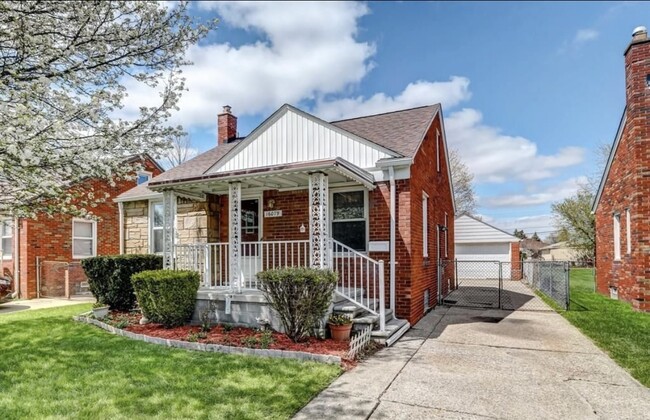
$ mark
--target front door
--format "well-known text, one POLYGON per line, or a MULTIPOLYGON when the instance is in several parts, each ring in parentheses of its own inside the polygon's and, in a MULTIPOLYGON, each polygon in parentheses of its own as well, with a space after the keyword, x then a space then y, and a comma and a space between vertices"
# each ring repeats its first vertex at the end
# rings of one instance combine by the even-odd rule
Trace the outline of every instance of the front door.
POLYGON ((243 199, 241 202, 241 230, 242 250, 241 255, 242 283, 242 287, 254 287, 257 272, 261 271, 261 252, 259 242, 261 238, 261 234, 260 199, 243 199))

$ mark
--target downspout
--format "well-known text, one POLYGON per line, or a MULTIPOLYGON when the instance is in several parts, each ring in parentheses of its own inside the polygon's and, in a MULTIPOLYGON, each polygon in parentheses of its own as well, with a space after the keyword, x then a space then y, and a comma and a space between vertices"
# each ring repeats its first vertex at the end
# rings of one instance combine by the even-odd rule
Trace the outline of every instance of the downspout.
POLYGON ((14 294, 18 299, 20 296, 20 219, 16 218, 14 220, 14 226, 13 233, 14 237, 13 252, 14 273, 15 289, 14 294))
POLYGON ((395 256, 396 228, 396 191, 394 171, 393 165, 388 168, 389 172, 390 196, 389 210, 390 208, 390 227, 389 250, 390 254, 389 271, 389 281, 390 285, 389 290, 389 297, 390 295, 389 304, 390 308, 393 312, 393 316, 395 316, 395 267, 396 263, 395 256))
POLYGON ((120 255, 124 254, 124 213, 123 202, 118 202, 119 220, 119 253, 120 255))

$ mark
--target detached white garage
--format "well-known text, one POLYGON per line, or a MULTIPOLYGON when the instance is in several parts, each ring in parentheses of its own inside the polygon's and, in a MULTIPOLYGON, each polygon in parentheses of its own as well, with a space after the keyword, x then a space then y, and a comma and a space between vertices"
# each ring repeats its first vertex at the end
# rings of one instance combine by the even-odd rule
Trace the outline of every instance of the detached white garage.
MULTIPOLYGON (((458 278, 499 278, 499 263, 518 264, 519 258, 519 238, 484 222, 468 215, 461 215, 455 219, 455 255, 457 260, 466 262, 458 265, 458 278)), ((513 266, 505 264, 501 266, 503 278, 510 278, 513 266)))

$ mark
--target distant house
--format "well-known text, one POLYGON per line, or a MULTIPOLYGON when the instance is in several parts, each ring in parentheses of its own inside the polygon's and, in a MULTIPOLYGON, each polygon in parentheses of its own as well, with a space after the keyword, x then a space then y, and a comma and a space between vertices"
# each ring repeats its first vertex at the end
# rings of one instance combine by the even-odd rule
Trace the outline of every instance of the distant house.
POLYGON ((539 251, 541 259, 547 261, 574 261, 577 257, 577 253, 575 249, 569 246, 568 242, 560 242, 543 247, 539 251))
POLYGON ((649 231, 650 219, 650 119, 650 41, 645 26, 634 29, 632 40, 625 52, 625 70, 626 104, 603 176, 592 207, 595 216, 596 236, 596 280, 598 293, 606 294, 615 291, 619 299, 629 301, 636 310, 650 311, 650 236, 649 231))
POLYGON ((107 181, 89 180, 97 196, 108 195, 106 201, 86 210, 98 216, 99 220, 78 219, 67 215, 39 215, 34 219, 0 219, 0 230, 2 237, 0 244, 3 276, 13 279, 14 283, 13 290, 18 293, 20 298, 34 298, 38 296, 64 296, 64 267, 74 263, 76 269, 69 281, 69 291, 73 294, 85 277, 78 263, 82 259, 98 255, 118 254, 120 250, 120 237, 119 230, 121 214, 119 205, 112 200, 117 196, 139 184, 145 182, 164 171, 154 159, 146 155, 129 158, 125 163, 132 164, 140 163, 144 169, 135 175, 137 179, 117 181, 112 187, 107 181))
POLYGON ((307 266, 331 268, 340 275, 336 292, 340 310, 353 310, 355 315, 367 313, 387 342, 395 339, 436 304, 438 295, 437 259, 454 257, 454 206, 441 106, 433 105, 328 123, 290 105, 284 105, 246 137, 237 137, 237 119, 227 106, 218 117, 218 139, 216 147, 117 197, 125 209, 123 232, 125 253, 154 252, 163 254, 166 268, 199 270, 203 279, 198 308, 211 296, 218 304, 217 315, 222 322, 256 323, 255 316, 266 315, 269 309, 259 292, 256 274, 260 271, 279 266, 307 266))
POLYGON ((529 238, 527 238, 520 241, 520 248, 522 255, 525 259, 540 259, 540 250, 546 246, 550 245, 540 240, 529 238))
MULTIPOLYGON (((508 268, 502 273, 505 278, 510 278, 512 273, 521 273, 520 239, 511 234, 467 214, 462 214, 455 219, 455 256, 458 261, 471 261, 476 262, 472 268, 472 264, 462 264, 466 270, 475 270, 478 276, 492 278, 498 278, 499 265, 479 264, 480 261, 505 263, 508 268)), ((472 273, 464 273, 465 277, 472 277, 472 273)), ((515 278, 520 274, 513 274, 515 278)), ((459 276, 464 275, 459 272, 459 276)))

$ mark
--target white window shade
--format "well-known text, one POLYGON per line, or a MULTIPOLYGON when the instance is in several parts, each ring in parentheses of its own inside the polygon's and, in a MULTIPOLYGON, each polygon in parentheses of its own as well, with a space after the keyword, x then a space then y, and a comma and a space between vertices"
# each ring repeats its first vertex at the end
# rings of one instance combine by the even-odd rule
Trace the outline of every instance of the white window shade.
POLYGON ((97 238, 96 225, 96 221, 78 220, 74 220, 72 226, 72 248, 73 258, 76 259, 91 257, 96 255, 96 244, 97 238))
POLYGON ((613 218, 613 230, 614 252, 614 260, 621 260, 621 248, 620 225, 620 214, 615 214, 613 218))

